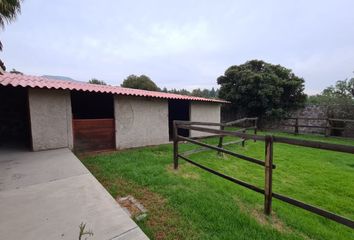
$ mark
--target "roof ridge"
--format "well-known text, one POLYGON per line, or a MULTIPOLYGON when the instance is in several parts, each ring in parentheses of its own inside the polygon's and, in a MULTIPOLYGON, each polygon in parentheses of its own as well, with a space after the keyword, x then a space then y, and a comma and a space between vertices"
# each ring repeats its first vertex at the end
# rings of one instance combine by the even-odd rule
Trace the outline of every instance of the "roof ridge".
POLYGON ((177 99, 184 100, 199 101, 221 103, 230 103, 224 100, 218 99, 214 99, 199 97, 183 95, 174 93, 169 93, 139 89, 127 88, 119 86, 94 84, 83 82, 48 78, 43 76, 26 75, 4 72, 6 73, 0 74, 0 85, 5 86, 9 85, 14 87, 19 86, 23 87, 55 89, 71 90, 84 91, 106 93, 135 96, 148 97, 168 99, 177 99))

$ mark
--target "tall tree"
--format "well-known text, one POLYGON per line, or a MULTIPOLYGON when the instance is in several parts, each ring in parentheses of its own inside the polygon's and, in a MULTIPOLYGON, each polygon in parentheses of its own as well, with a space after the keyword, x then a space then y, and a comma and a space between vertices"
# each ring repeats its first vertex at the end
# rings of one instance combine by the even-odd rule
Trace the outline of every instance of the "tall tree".
POLYGON ((96 79, 97 78, 92 78, 92 79, 88 81, 88 83, 93 84, 103 85, 107 85, 104 81, 96 79))
MULTIPOLYGON (((21 4, 22 0, 0 0, 0 28, 4 29, 5 27, 5 23, 9 23, 15 20, 17 16, 21 11, 21 4)), ((3 62, 0 59, 0 66, 5 72, 6 68, 3 62)), ((1 40, 0 43, 0 51, 2 51, 3 47, 1 40)))
POLYGON ((218 96, 218 90, 215 90, 214 87, 210 90, 210 97, 213 98, 217 98, 218 96))
POLYGON ((206 92, 204 92, 199 88, 195 89, 191 92, 192 97, 193 96, 200 97, 204 97, 203 94, 204 93, 206 92))
POLYGON ((232 107, 236 109, 241 114, 249 116, 268 117, 281 117, 286 115, 287 111, 296 109, 304 105, 306 98, 304 91, 304 79, 297 76, 291 70, 279 65, 275 65, 259 60, 252 60, 242 64, 229 67, 224 74, 217 79, 217 83, 221 85, 218 96, 232 102, 232 107))
POLYGON ((160 91, 160 89, 148 76, 144 75, 139 76, 135 75, 129 75, 123 82, 121 85, 123 87, 138 89, 148 90, 153 91, 160 91))

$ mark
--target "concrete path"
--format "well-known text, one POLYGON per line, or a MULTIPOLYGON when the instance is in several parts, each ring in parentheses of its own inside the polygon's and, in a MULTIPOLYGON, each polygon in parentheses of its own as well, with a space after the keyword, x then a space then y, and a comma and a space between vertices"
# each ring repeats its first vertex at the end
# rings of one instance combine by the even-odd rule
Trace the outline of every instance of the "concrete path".
POLYGON ((28 240, 55 239, 78 239, 80 222, 86 223, 86 229, 93 232, 94 236, 86 238, 90 240, 126 240, 130 239, 139 240, 144 240, 148 239, 138 226, 130 218, 103 187, 72 153, 67 148, 47 151, 33 152, 14 150, 0 150, 0 239, 13 240, 24 239, 28 240))

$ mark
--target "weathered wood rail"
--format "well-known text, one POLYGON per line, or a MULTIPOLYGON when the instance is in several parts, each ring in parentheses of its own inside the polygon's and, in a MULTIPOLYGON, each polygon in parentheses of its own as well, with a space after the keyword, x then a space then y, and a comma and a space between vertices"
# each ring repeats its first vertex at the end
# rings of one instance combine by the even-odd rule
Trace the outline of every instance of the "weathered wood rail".
MULTIPOLYGON (((242 124, 244 125, 248 123, 252 123, 251 124, 250 126, 243 126, 243 128, 235 130, 234 132, 240 132, 244 133, 248 130, 254 130, 254 133, 256 136, 258 128, 257 124, 258 122, 258 118, 254 117, 255 118, 244 118, 229 122, 220 123, 202 122, 179 121, 178 120, 178 124, 206 126, 219 126, 221 131, 225 129, 225 127, 229 127, 236 126, 242 124)), ((214 137, 218 136, 219 138, 218 148, 223 148, 223 146, 227 146, 233 144, 237 144, 241 143, 244 148, 246 140, 246 139, 242 138, 235 141, 224 143, 224 135, 222 134, 214 134, 210 136, 199 137, 190 139, 197 139, 214 137)), ((184 153, 185 157, 191 154, 197 153, 209 150, 207 147, 203 147, 197 149, 191 150, 184 153)), ((220 150, 217 154, 221 154, 220 150)))
POLYGON ((255 134, 249 134, 241 131, 228 131, 223 128, 228 125, 224 123, 198 122, 174 121, 173 126, 173 144, 174 148, 173 155, 174 169, 177 170, 179 165, 179 159, 182 159, 193 165, 213 174, 229 181, 247 188, 264 195, 264 213, 267 215, 271 214, 272 210, 272 199, 275 198, 279 200, 306 210, 354 229, 354 221, 309 204, 299 201, 278 193, 274 193, 272 189, 273 182, 272 180, 273 170, 277 167, 273 162, 274 143, 279 143, 326 150, 352 154, 354 154, 354 146, 343 145, 314 141, 302 140, 290 138, 280 137, 269 135, 263 136, 255 134), (179 148, 178 146, 180 141, 184 141, 233 156, 234 157, 250 162, 263 167, 265 172, 264 179, 264 189, 251 184, 219 172, 192 160, 182 153, 179 152, 179 148), (215 134, 220 137, 229 136, 238 137, 247 140, 257 140, 265 142, 265 161, 262 160, 236 153, 218 146, 211 145, 186 137, 180 136, 176 133, 178 128, 192 130, 215 134), (204 126, 220 126, 220 129, 211 129, 204 126))

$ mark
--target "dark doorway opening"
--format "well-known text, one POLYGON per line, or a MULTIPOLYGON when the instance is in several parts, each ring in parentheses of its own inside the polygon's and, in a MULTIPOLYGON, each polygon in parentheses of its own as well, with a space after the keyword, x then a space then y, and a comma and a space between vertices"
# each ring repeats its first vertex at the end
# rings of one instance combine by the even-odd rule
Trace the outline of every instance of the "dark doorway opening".
POLYGON ((71 92, 71 99, 73 119, 74 150, 79 152, 98 151, 115 149, 115 133, 114 110, 114 99, 112 94, 94 93, 73 91, 75 92, 71 92))
POLYGON ((86 92, 79 92, 75 91, 71 93, 71 99, 73 118, 76 119, 95 119, 110 118, 114 118, 114 108, 113 95, 111 94, 96 93, 86 92))
POLYGON ((8 87, 0 86, 0 147, 15 147, 31 149, 31 136, 29 111, 28 102, 28 89, 21 87, 8 87))
MULTIPOLYGON (((170 99, 172 100, 168 100, 169 126, 169 135, 170 141, 173 137, 173 121, 176 120, 189 121, 190 119, 190 102, 186 100, 174 100, 170 99)), ((182 136, 189 137, 189 130, 187 129, 178 129, 178 134, 182 136)))

